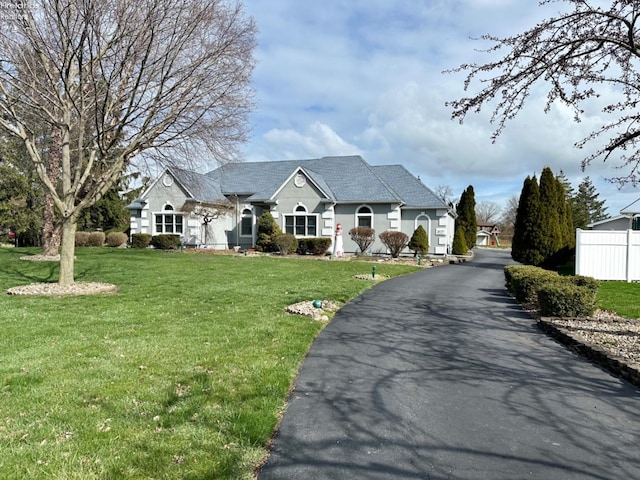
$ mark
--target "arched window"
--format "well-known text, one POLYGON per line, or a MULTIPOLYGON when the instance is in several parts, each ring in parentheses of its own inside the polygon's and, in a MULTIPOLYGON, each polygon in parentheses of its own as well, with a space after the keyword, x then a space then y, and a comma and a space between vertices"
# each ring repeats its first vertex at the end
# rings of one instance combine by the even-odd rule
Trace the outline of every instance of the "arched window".
POLYGON ((242 210, 241 219, 240 236, 253 236, 253 214, 251 209, 246 208, 242 210))
POLYGON ((373 213, 372 209, 368 206, 362 206, 357 209, 356 215, 356 227, 366 227, 373 228, 373 213))
POLYGON ((183 215, 174 213, 174 207, 170 204, 166 204, 163 208, 163 213, 158 213, 154 215, 155 223, 154 221, 155 234, 182 234, 184 230, 183 227, 183 215), (164 213, 165 212, 172 212, 170 213, 164 213))
POLYGON ((293 210, 293 214, 288 214, 284 215, 285 233, 293 234, 298 237, 315 237, 317 234, 317 214, 309 214, 307 209, 303 204, 298 204, 293 210))

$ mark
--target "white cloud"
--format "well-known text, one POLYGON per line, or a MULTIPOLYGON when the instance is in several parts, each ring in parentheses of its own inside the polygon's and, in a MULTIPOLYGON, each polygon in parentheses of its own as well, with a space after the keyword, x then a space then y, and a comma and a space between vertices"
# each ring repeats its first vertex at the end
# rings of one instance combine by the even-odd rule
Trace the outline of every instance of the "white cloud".
POLYGON ((299 132, 291 129, 284 130, 278 129, 274 129, 268 132, 264 136, 265 142, 274 150, 280 152, 280 159, 316 158, 327 156, 354 155, 363 153, 359 148, 347 142, 343 139, 327 125, 319 122, 316 122, 309 126, 303 134, 299 132))
MULTIPOLYGON (((590 174, 603 198, 607 198, 612 214, 637 198, 640 192, 629 187, 620 192, 602 179, 619 173, 597 160, 584 174, 579 165, 587 153, 572 146, 605 121, 597 105, 588 108, 582 123, 574 124, 572 111, 558 105, 544 115, 545 89, 534 92, 521 113, 492 145, 490 137, 495 127, 489 123, 490 106, 480 114, 469 116, 462 125, 452 120, 445 102, 463 96, 463 75, 440 73, 466 62, 486 62, 487 55, 478 51, 484 43, 469 39, 487 33, 505 37, 533 26, 538 20, 567 6, 553 2, 541 8, 534 1, 508 0, 433 0, 420 2, 404 0, 326 0, 322 2, 300 2, 296 0, 244 0, 248 12, 253 15, 260 31, 257 55, 259 61, 254 78, 259 103, 253 119, 254 138, 246 148, 247 160, 269 160, 359 154, 372 163, 401 163, 432 187, 448 183, 457 195, 471 183, 479 199, 501 202, 520 192, 524 178, 549 166, 557 173, 562 169, 576 185, 583 177, 590 174)), ((602 102, 613 93, 604 90, 602 102)))

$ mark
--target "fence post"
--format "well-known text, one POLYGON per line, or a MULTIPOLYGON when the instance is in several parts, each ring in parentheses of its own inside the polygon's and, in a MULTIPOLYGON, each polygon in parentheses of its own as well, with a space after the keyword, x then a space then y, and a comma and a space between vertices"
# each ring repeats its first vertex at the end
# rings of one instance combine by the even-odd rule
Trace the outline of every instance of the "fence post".
POLYGON ((576 230, 576 242, 575 265, 575 275, 581 275, 582 268, 581 267, 581 239, 582 229, 578 228, 576 230))
POLYGON ((626 255, 625 278, 628 284, 631 282, 631 269, 632 247, 632 236, 633 230, 628 228, 627 232, 627 236, 626 255))

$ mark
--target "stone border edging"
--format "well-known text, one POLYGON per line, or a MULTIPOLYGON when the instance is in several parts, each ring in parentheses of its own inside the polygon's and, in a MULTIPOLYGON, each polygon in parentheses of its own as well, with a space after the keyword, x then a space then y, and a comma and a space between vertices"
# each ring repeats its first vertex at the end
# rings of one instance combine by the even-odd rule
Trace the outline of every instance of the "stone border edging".
POLYGON ((595 363, 603 367, 613 374, 626 380, 636 386, 640 388, 640 370, 621 359, 611 356, 606 352, 599 348, 585 343, 580 339, 566 333, 552 323, 541 317, 537 323, 538 327, 545 332, 553 337, 573 351, 588 358, 595 363))

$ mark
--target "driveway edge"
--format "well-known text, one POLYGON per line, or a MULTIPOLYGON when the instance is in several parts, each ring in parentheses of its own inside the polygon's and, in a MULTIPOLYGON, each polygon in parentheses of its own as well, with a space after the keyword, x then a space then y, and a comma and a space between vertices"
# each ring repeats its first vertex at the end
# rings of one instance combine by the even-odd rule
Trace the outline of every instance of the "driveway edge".
POLYGON ((603 367, 614 375, 623 378, 635 386, 640 387, 640 366, 631 365, 623 359, 615 357, 608 352, 594 345, 590 345, 580 337, 568 333, 543 317, 538 320, 537 324, 539 328, 557 340, 571 350, 579 354, 588 358, 595 363, 603 367))

